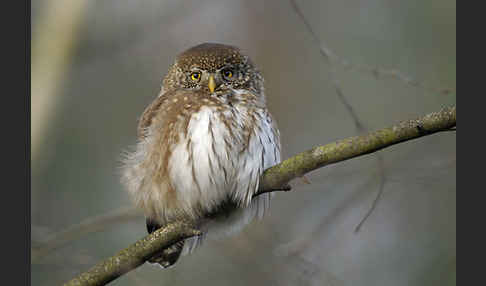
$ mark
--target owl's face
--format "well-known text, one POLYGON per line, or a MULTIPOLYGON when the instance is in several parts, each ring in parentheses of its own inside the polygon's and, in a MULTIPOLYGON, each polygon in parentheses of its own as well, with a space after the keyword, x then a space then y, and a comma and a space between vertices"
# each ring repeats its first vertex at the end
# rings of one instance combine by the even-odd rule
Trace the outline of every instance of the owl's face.
POLYGON ((222 44, 206 43, 191 48, 177 56, 175 63, 169 70, 169 74, 165 77, 163 85, 165 91, 176 89, 186 89, 207 91, 213 94, 224 94, 233 91, 241 90, 248 91, 256 95, 262 94, 263 88, 263 78, 259 72, 254 66, 248 56, 242 54, 238 48, 222 44))

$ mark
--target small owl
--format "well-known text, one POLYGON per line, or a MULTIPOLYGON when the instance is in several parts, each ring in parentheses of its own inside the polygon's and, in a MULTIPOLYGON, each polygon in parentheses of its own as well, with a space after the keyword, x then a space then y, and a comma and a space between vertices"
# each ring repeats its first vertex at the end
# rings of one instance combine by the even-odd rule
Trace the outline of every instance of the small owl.
POLYGON ((236 232, 256 217, 261 217, 268 208, 270 197, 268 193, 253 197, 259 186, 259 177, 265 169, 281 161, 279 131, 274 120, 266 107, 262 76, 250 59, 236 47, 213 43, 204 43, 191 48, 178 55, 163 81, 161 93, 146 109, 140 119, 138 129, 138 142, 135 150, 127 154, 124 161, 123 181, 138 205, 145 212, 147 229, 150 233, 172 221, 179 220, 191 221, 203 232, 203 236, 191 238, 173 245, 151 258, 149 262, 160 264, 164 268, 173 265, 181 254, 191 253, 205 237, 215 238, 236 232))

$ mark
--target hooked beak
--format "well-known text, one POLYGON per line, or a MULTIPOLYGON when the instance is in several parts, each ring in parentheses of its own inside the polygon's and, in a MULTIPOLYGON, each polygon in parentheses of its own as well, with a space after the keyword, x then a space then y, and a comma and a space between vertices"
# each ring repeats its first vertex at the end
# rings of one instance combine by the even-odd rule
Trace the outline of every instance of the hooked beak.
POLYGON ((216 87, 216 83, 214 78, 213 75, 210 75, 208 85, 210 92, 213 93, 216 87))

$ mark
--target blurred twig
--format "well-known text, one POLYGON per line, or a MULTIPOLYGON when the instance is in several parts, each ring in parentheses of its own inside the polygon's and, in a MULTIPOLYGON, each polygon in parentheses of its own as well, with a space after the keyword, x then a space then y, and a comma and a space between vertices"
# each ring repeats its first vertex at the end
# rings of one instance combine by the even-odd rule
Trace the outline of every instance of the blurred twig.
POLYGON ((319 40, 319 39, 309 23, 299 8, 294 0, 290 0, 292 8, 302 20, 305 25, 307 30, 311 33, 314 42, 320 49, 321 55, 327 59, 331 63, 336 63, 343 67, 346 70, 362 72, 373 76, 378 79, 388 77, 404 82, 405 84, 431 92, 442 94, 448 94, 456 91, 452 88, 438 88, 429 86, 417 80, 397 69, 389 69, 381 67, 368 65, 357 65, 344 58, 339 56, 330 49, 326 44, 319 40))
MULTIPOLYGON (((293 11, 298 15, 311 35, 314 42, 319 48, 320 55, 326 60, 330 67, 329 70, 329 77, 339 99, 346 109, 352 118, 357 132, 358 134, 362 134, 368 131, 368 128, 362 122, 352 106, 347 99, 339 83, 334 66, 333 59, 340 60, 327 46, 324 42, 321 42, 304 15, 295 2, 295 0, 290 0, 293 11)), ((376 153, 375 156, 377 160, 377 166, 380 176, 380 182, 377 194, 371 206, 368 211, 359 223, 355 229, 355 232, 358 232, 363 224, 372 213, 379 201, 384 190, 386 178, 386 173, 384 167, 382 154, 376 153)))
POLYGON ((77 238, 82 235, 106 229, 113 226, 117 223, 125 222, 141 216, 141 212, 134 207, 124 207, 114 211, 104 214, 83 220, 81 223, 71 226, 64 230, 49 236, 46 241, 39 246, 31 249, 31 263, 36 263, 43 257, 54 250, 77 238))
POLYGON ((179 241, 193 236, 200 235, 199 231, 193 229, 191 225, 184 222, 180 221, 165 226, 147 236, 131 245, 127 248, 121 251, 116 255, 105 260, 99 263, 86 272, 82 273, 68 282, 63 284, 72 286, 77 285, 104 285, 133 269, 141 265, 155 253, 179 241))
POLYGON ((386 177, 385 169, 384 165, 383 158, 378 152, 377 154, 375 154, 377 160, 379 175, 380 173, 380 182, 377 194, 366 214, 365 214, 361 220, 355 228, 354 232, 356 233, 359 232, 362 226, 367 219, 372 213, 376 207, 379 201, 384 190, 385 182, 387 178, 386 177))
MULTIPOLYGON (((444 94, 450 93, 454 90, 450 88, 436 88, 430 87, 414 79, 400 71, 395 69, 387 69, 379 67, 375 67, 366 65, 356 65, 341 57, 336 54, 328 47, 326 43, 320 40, 305 16, 300 9, 295 0, 290 0, 291 7, 301 20, 310 34, 315 45, 319 48, 319 52, 322 57, 329 65, 329 77, 339 99, 346 109, 352 118, 358 134, 361 134, 369 130, 362 122, 347 99, 336 75, 335 64, 339 64, 347 70, 351 70, 363 72, 371 74, 376 78, 391 77, 401 81, 409 85, 429 91, 444 94)), ((380 153, 375 154, 377 161, 377 166, 380 176, 380 181, 378 191, 369 209, 355 228, 355 233, 359 231, 364 223, 376 207, 384 190, 386 179, 386 173, 383 162, 384 160, 380 153)))
MULTIPOLYGON (((456 127, 456 107, 454 106, 425 116, 419 119, 405 121, 391 127, 382 129, 368 134, 349 138, 325 145, 316 147, 296 155, 266 170, 260 179, 260 186, 257 195, 284 188, 292 179, 297 178, 311 171, 327 165, 347 160, 359 156, 369 154, 399 143, 456 127)), ((199 234, 192 229, 192 225, 185 222, 176 222, 160 229, 135 243, 128 248, 100 263, 70 281, 66 285, 103 285, 115 279, 121 275, 141 265, 155 253, 171 244, 190 236, 199 234)))

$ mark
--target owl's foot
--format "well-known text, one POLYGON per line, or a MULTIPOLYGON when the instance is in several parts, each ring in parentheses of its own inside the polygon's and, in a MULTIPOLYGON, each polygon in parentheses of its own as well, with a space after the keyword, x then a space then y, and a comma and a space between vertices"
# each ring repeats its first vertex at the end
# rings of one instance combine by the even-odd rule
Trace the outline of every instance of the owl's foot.
MULTIPOLYGON (((164 249, 160 252, 156 254, 147 261, 153 265, 157 265, 165 269, 171 266, 176 263, 183 249, 184 245, 184 241, 180 241, 164 249)), ((146 220, 147 230, 149 234, 162 227, 154 221, 147 217, 146 220)))
POLYGON ((149 263, 157 265, 165 269, 175 264, 179 258, 184 246, 184 241, 180 241, 163 250, 159 253, 155 255, 148 260, 149 263))

